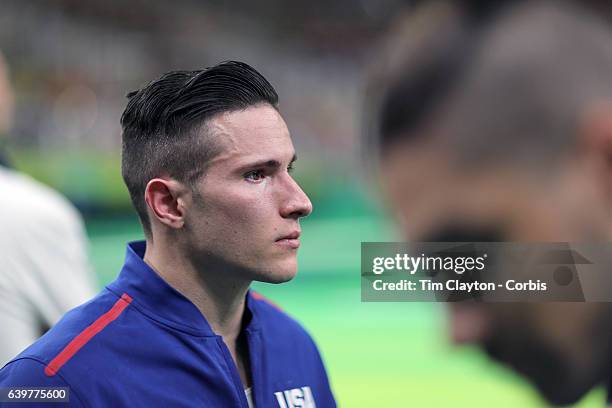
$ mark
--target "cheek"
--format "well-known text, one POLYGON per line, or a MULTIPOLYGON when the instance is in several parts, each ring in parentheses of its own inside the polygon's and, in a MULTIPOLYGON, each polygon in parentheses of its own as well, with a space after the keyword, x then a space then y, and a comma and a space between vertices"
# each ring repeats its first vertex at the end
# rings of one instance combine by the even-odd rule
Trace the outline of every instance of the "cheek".
POLYGON ((218 230, 223 230, 229 233, 240 233, 257 234, 271 228, 274 214, 272 205, 270 204, 271 200, 265 197, 265 193, 254 191, 256 189, 246 189, 235 191, 229 190, 216 192, 210 195, 208 200, 204 199, 202 211, 203 219, 208 224, 218 230))
POLYGON ((599 326, 600 320, 598 310, 599 306, 595 303, 571 303, 553 303, 540 305, 539 313, 536 315, 538 319, 537 323, 543 329, 543 336, 548 337, 548 341, 557 345, 557 347, 565 351, 569 354, 576 354, 581 350, 588 350, 592 348, 593 328, 599 326))

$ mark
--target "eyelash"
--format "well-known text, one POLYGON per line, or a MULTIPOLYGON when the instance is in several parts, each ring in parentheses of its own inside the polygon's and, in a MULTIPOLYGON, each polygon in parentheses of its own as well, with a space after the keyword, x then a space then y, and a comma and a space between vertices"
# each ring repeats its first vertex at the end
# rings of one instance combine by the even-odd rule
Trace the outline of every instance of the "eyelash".
POLYGON ((244 175, 244 178, 251 181, 260 181, 260 179, 254 180, 256 179, 251 178, 251 176, 259 175, 259 176, 263 178, 264 174, 264 171, 262 170, 254 170, 249 172, 244 175))
MULTIPOLYGON (((254 179, 250 176, 258 176, 262 178, 265 177, 265 171, 260 169, 258 170, 254 170, 247 172, 244 176, 245 179, 253 181, 258 181, 262 180, 260 178, 256 179, 254 179)), ((287 168, 287 173, 292 173, 294 169, 294 165, 292 162, 287 168)))

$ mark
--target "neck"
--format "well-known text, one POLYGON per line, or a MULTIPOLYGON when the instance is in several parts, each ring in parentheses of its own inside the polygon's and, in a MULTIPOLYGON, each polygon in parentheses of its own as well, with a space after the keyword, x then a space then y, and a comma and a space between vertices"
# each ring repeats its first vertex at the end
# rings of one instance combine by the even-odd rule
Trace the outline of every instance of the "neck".
POLYGON ((148 238, 145 252, 144 261, 151 267, 169 284, 192 302, 206 318, 215 333, 222 336, 226 342, 234 342, 240 333, 245 306, 245 297, 250 285, 249 281, 235 279, 232 274, 224 273, 223 265, 217 265, 213 268, 198 267, 189 255, 179 250, 168 243, 164 244, 165 240, 156 238, 156 243, 148 238))

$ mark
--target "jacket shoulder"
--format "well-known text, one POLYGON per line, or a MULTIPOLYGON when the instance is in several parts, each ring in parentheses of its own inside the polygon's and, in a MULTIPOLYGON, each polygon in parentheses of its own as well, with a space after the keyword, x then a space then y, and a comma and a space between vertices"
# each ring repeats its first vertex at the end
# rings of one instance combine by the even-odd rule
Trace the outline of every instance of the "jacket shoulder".
MULTIPOLYGON (((88 366, 94 363, 103 365, 109 350, 108 344, 115 336, 116 329, 113 324, 115 320, 119 319, 131 301, 127 295, 120 297, 105 289, 90 301, 66 313, 58 323, 44 335, 21 353, 7 365, 24 360, 36 361, 43 366, 41 373, 49 377, 53 377, 61 373, 68 380, 72 377, 78 378, 78 373, 81 368, 87 370, 88 366)), ((32 369, 39 369, 33 364, 32 369)), ((36 376, 40 373, 31 373, 36 376)))
MULTIPOLYGON (((0 387, 3 388, 64 388, 67 392, 69 402, 45 403, 45 407, 84 407, 84 405, 78 391, 61 376, 48 376, 44 374, 45 366, 44 362, 32 357, 21 357, 13 360, 4 366, 0 371, 0 387)), ((25 408, 30 407, 40 406, 39 403, 29 403, 23 402, 18 405, 25 408)), ((0 408, 5 405, 0 401, 0 408)), ((14 406, 11 404, 6 403, 9 406, 14 406)))

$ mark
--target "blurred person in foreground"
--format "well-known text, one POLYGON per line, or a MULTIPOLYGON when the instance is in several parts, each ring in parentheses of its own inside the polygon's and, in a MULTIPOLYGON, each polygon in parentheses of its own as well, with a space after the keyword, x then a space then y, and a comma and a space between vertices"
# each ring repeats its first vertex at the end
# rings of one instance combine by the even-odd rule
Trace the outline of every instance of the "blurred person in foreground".
POLYGON ((286 125, 278 110, 278 96, 269 82, 249 65, 231 61, 203 70, 170 72, 129 95, 130 100, 122 116, 123 138, 122 173, 143 227, 147 241, 128 243, 126 262, 118 278, 89 303, 68 313, 49 333, 0 371, 0 386, 70 386, 70 406, 109 407, 141 406, 146 407, 335 407, 335 403, 318 349, 303 327, 249 287, 252 281, 283 283, 296 276, 301 218, 311 214, 312 204, 290 174, 297 157, 286 125))
POLYGON ((13 116, 13 96, 6 66, 0 54, 0 260, 0 367, 38 338, 57 322, 64 313, 91 298, 96 292, 95 281, 87 257, 87 242, 81 217, 69 202, 58 193, 11 168, 9 157, 3 146, 6 142, 5 136, 9 133, 13 116))
MULTIPOLYGON (((428 2, 396 44, 405 45, 388 60, 396 75, 388 75, 372 87, 385 88, 374 95, 369 117, 379 146, 383 181, 391 207, 398 216, 407 237, 415 241, 612 242, 612 32, 607 22, 578 2, 533 1, 509 6, 490 16, 465 16, 466 9, 444 2, 428 2), (415 101, 415 88, 427 96, 425 108, 415 101), (419 35, 406 40, 406 33, 420 28, 419 35)), ((545 398, 557 405, 573 404, 594 387, 612 380, 612 305, 608 303, 557 303, 455 303, 450 306, 451 335, 456 342, 480 344, 491 357, 510 366, 535 384, 545 398)))

